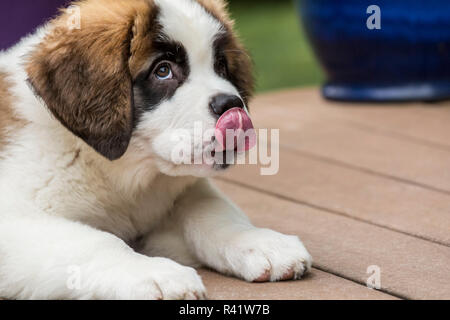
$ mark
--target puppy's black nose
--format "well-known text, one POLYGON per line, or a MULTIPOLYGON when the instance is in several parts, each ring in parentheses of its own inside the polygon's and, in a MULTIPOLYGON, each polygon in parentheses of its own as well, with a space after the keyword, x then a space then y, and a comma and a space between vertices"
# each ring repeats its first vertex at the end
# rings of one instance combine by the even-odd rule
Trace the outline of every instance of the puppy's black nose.
POLYGON ((220 94, 213 97, 210 102, 210 107, 213 112, 217 115, 220 116, 226 112, 228 110, 234 108, 244 108, 244 104, 241 98, 237 96, 233 95, 220 94))

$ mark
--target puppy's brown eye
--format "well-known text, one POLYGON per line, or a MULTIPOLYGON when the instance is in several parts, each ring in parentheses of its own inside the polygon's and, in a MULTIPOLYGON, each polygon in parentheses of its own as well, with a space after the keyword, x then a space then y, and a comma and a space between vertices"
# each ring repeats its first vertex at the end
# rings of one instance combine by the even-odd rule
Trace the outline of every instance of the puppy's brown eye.
POLYGON ((157 67, 155 71, 155 76, 160 80, 166 80, 171 79, 173 78, 173 74, 170 65, 167 63, 163 63, 158 66, 157 67))

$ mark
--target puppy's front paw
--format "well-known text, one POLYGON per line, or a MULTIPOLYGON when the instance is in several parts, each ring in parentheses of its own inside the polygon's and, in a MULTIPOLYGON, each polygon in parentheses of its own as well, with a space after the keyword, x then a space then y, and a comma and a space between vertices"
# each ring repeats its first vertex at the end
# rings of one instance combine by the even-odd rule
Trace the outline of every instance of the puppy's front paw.
POLYGON ((171 266, 163 264, 160 272, 153 275, 153 279, 160 290, 162 295, 162 299, 167 300, 201 300, 206 299, 206 290, 199 275, 197 273, 193 268, 183 266, 169 260, 171 262, 171 266))
POLYGON ((183 266, 168 259, 160 258, 149 258, 145 257, 139 261, 129 262, 125 265, 121 265, 113 272, 106 272, 103 276, 100 283, 101 290, 95 292, 94 297, 101 299, 163 300, 193 300, 206 299, 206 291, 204 286, 200 277, 194 269, 183 266))
POLYGON ((307 251, 298 237, 284 235, 274 231, 266 229, 254 229, 242 233, 235 237, 227 247, 225 259, 228 263, 228 272, 251 282, 260 282, 299 279, 311 268, 312 262, 312 257, 307 251))

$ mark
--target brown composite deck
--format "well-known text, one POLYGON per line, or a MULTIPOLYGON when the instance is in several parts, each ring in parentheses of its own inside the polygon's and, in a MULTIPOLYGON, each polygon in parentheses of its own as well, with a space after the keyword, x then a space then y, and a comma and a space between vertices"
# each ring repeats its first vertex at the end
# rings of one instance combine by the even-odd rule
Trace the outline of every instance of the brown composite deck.
POLYGON ((317 89, 313 88, 259 95, 251 105, 255 127, 280 129, 280 172, 273 176, 260 176, 258 166, 239 166, 216 181, 217 185, 247 212, 256 225, 300 236, 314 258, 314 267, 311 274, 301 281, 263 284, 250 284, 202 269, 201 274, 208 289, 210 298, 227 299, 450 299, 450 102, 431 104, 420 103, 383 105, 334 103, 323 100, 317 89), (381 290, 374 290, 366 288, 367 268, 372 265, 380 266, 381 274, 381 290))

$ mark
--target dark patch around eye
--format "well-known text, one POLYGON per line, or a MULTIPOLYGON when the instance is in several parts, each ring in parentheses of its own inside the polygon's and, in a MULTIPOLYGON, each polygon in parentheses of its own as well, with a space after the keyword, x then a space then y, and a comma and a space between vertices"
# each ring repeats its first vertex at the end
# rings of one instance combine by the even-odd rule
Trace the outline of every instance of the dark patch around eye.
POLYGON ((214 65, 215 72, 220 76, 228 80, 230 80, 228 76, 228 64, 226 52, 229 42, 228 34, 225 33, 221 35, 215 40, 213 45, 215 58, 214 65))
POLYGON ((252 75, 245 74, 250 71, 246 68, 240 68, 245 63, 241 56, 247 54, 242 49, 238 48, 234 45, 235 41, 228 30, 217 37, 213 45, 215 56, 214 68, 216 73, 230 82, 235 86, 246 103, 248 102, 249 93, 245 86, 243 79, 252 75))
POLYGON ((152 45, 153 52, 157 57, 146 71, 140 73, 134 81, 133 85, 135 112, 135 122, 138 122, 141 116, 144 112, 153 110, 164 101, 169 100, 175 93, 178 88, 185 82, 189 75, 190 71, 187 53, 183 45, 173 41, 165 41, 165 36, 157 35, 152 45), (169 61, 173 75, 173 79, 165 80, 160 80, 155 77, 155 68, 163 61, 169 61))
POLYGON ((206 12, 223 26, 223 34, 217 38, 214 44, 214 48, 216 53, 216 58, 218 52, 224 52, 227 59, 228 71, 227 79, 237 88, 241 96, 246 103, 247 104, 253 93, 254 87, 254 80, 252 72, 252 62, 247 52, 240 42, 233 33, 233 29, 230 22, 220 14, 216 14, 213 6, 205 5, 203 3, 207 4, 209 1, 200 1, 206 12))

